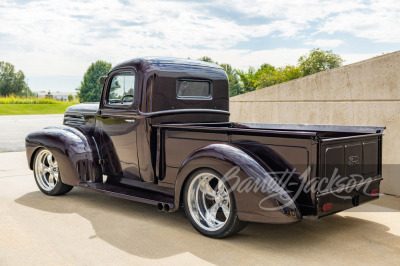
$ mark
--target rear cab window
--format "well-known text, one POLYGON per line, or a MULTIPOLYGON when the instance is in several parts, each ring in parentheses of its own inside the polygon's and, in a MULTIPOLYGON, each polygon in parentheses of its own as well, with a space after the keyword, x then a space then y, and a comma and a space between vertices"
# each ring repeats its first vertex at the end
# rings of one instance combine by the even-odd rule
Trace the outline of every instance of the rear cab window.
POLYGON ((176 90, 177 98, 182 99, 186 99, 207 100, 212 99, 212 85, 210 81, 204 80, 179 79, 177 82, 177 86, 176 90))

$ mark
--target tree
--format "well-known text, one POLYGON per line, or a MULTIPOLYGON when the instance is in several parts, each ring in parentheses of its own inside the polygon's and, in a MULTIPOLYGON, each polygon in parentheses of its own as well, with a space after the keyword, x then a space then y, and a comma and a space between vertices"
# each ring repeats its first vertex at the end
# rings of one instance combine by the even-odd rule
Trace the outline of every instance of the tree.
POLYGON ((68 101, 71 102, 74 100, 74 96, 71 94, 69 94, 68 97, 68 101))
POLYGON ((211 58, 207 56, 203 56, 203 57, 197 59, 197 60, 211 63, 217 63, 215 62, 211 59, 211 58))
POLYGON ((238 70, 237 72, 240 78, 241 83, 243 84, 243 88, 244 92, 249 92, 255 90, 255 81, 256 81, 254 76, 255 72, 255 69, 252 67, 250 67, 247 72, 246 72, 242 70, 238 70))
POLYGON ((259 88, 259 85, 258 85, 260 78, 270 76, 272 75, 270 74, 275 72, 275 67, 269 64, 265 63, 260 66, 260 67, 257 71, 252 67, 249 68, 247 72, 241 71, 237 72, 240 77, 241 81, 242 82, 244 87, 244 91, 247 92, 253 91, 259 88))
POLYGON ((221 64, 220 66, 224 69, 227 74, 229 83, 229 97, 235 96, 240 94, 244 93, 243 87, 241 86, 239 82, 239 78, 235 71, 230 64, 221 64))
POLYGON ((317 48, 311 50, 308 54, 301 56, 298 61, 298 65, 303 73, 303 76, 305 76, 317 73, 323 71, 335 68, 342 66, 344 61, 339 55, 335 54, 330 50, 326 51, 317 48))
POLYGON ((80 88, 77 89, 78 95, 80 102, 96 102, 100 101, 101 94, 102 88, 98 81, 101 76, 107 75, 111 68, 111 64, 104 61, 99 60, 98 62, 92 63, 84 75, 80 88))
POLYGON ((224 69, 228 77, 229 85, 229 97, 235 96, 244 93, 243 87, 241 86, 239 78, 237 73, 235 69, 234 70, 230 64, 219 64, 211 59, 210 57, 204 56, 200 58, 197 60, 201 61, 218 64, 219 65, 224 69))
POLYGON ((3 96, 17 95, 18 96, 24 96, 28 93, 32 94, 28 86, 25 81, 25 74, 21 71, 15 72, 15 68, 12 64, 5 62, 0 62, 0 95, 3 96))
POLYGON ((268 71, 265 71, 261 73, 256 82, 256 89, 260 89, 266 87, 271 86, 291 80, 296 79, 302 76, 302 73, 299 67, 288 65, 288 66, 276 68, 269 68, 268 71))
POLYGON ((285 78, 284 82, 287 81, 299 78, 303 76, 303 74, 300 67, 299 66, 295 66, 289 65, 282 68, 279 68, 279 71, 283 72, 285 74, 285 78))

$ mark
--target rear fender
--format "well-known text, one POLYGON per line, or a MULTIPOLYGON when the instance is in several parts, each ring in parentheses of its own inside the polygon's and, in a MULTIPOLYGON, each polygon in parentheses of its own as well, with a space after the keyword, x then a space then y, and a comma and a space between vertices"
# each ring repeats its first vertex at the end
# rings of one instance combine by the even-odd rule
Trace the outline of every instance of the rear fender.
POLYGON ((314 213, 314 209, 310 207, 314 205, 311 197, 311 193, 307 193, 305 189, 308 175, 310 174, 308 166, 303 170, 299 171, 282 156, 267 145, 258 142, 246 140, 247 141, 239 141, 232 143, 235 145, 242 148, 253 155, 261 161, 270 169, 274 171, 280 180, 281 184, 285 184, 286 190, 291 192, 291 195, 294 196, 296 202, 300 207, 302 215, 310 215, 314 213))
POLYGON ((285 188, 280 185, 278 177, 273 175, 272 171, 261 161, 255 156, 247 151, 237 146, 230 144, 212 144, 201 148, 192 153, 185 161, 180 168, 177 177, 175 189, 175 206, 179 206, 185 182, 192 172, 201 168, 210 168, 220 173, 228 182, 234 195, 239 219, 245 221, 249 221, 271 223, 291 223, 301 220, 301 215, 298 206, 292 199, 291 195, 285 188))
POLYGON ((25 140, 27 158, 30 169, 33 170, 34 157, 37 151, 41 148, 46 148, 53 154, 58 163, 61 174, 61 179, 63 183, 70 185, 75 186, 80 182, 85 182, 89 181, 96 182, 102 177, 101 167, 98 163, 99 158, 95 140, 89 133, 84 131, 84 127, 80 130, 66 126, 52 126, 39 131, 33 132, 28 135, 25 140))

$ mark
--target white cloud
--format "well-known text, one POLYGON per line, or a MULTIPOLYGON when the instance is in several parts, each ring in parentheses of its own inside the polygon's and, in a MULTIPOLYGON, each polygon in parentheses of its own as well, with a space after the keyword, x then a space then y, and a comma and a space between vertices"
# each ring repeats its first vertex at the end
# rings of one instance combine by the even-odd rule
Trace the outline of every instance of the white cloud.
POLYGON ((99 59, 106 60, 115 64, 126 59, 141 56, 167 56, 196 58, 207 55, 220 62, 230 63, 237 68, 257 67, 265 62, 278 66, 296 63, 299 56, 306 53, 307 49, 267 48, 260 46, 257 50, 235 49, 236 44, 251 42, 256 37, 265 37, 278 36, 287 40, 296 39, 314 47, 333 48, 343 43, 333 35, 331 39, 309 39, 316 31, 325 33, 348 32, 356 36, 367 38, 377 41, 400 42, 399 8, 395 1, 391 3, 375 1, 369 4, 359 0, 349 2, 344 0, 336 1, 314 0, 303 2, 296 0, 285 1, 257 0, 250 4, 241 0, 224 0, 209 2, 188 2, 152 0, 142 1, 132 1, 126 5, 116 1, 99 0, 79 1, 53 1, 49 0, 29 1, 24 4, 17 4, 9 0, 0 2, 0 60, 9 61, 25 72, 28 76, 59 75, 82 75, 91 63, 99 59), (239 18, 257 19, 257 25, 241 23, 239 18), (223 10, 238 17, 220 16, 216 10, 223 10), (304 36, 306 29, 309 36, 304 36))
POLYGON ((398 0, 373 0, 369 1, 357 0, 352 1, 344 0, 331 1, 329 0, 314 0, 308 1, 290 0, 286 1, 266 0, 253 0, 250 6, 246 1, 238 0, 223 0, 225 5, 244 13, 249 17, 262 17, 270 19, 276 19, 277 29, 283 37, 298 37, 301 31, 312 27, 316 27, 315 32, 319 32, 332 34, 340 32, 350 33, 355 36, 364 38, 379 42, 385 42, 400 43, 400 6, 398 0))
MULTIPOLYGON (((280 49, 262 50, 258 51, 240 50, 232 50, 210 51, 209 56, 220 63, 230 63, 235 68, 244 70, 249 68, 250 66, 258 68, 262 63, 268 63, 275 66, 294 65, 297 63, 298 58, 302 55, 306 54, 309 51, 306 49, 296 49, 278 48, 280 49)), ((200 54, 201 51, 193 51, 193 53, 198 55, 198 57, 204 54, 200 54)))
POLYGON ((247 1, 237 0, 224 0, 223 2, 225 6, 229 6, 236 10, 244 13, 249 17, 263 17, 269 19, 276 19, 279 23, 277 28, 282 36, 291 37, 296 37, 300 31, 312 27, 309 23, 313 22, 318 23, 322 20, 328 17, 339 13, 348 12, 355 9, 364 8, 365 6, 361 0, 356 0, 352 1, 344 0, 333 1, 319 0, 304 1, 294 0, 281 1, 271 0, 253 0, 250 6, 247 1))
POLYGON ((334 48, 339 46, 344 43, 342 42, 344 41, 337 39, 318 39, 314 40, 311 40, 305 41, 305 44, 313 47, 324 48, 334 48))
POLYGON ((206 15, 198 11, 202 8, 201 4, 191 3, 156 1, 135 1, 131 6, 125 6, 119 3, 104 0, 83 2, 75 1, 34 1, 24 5, 19 5, 7 2, 0 7, 1 26, 0 34, 12 36, 12 41, 6 44, 10 47, 3 57, 16 64, 24 65, 24 69, 32 75, 55 74, 67 73, 74 75, 80 73, 86 69, 88 63, 101 58, 114 62, 145 54, 159 53, 165 55, 181 56, 186 52, 201 46, 204 51, 227 49, 254 36, 265 36, 273 31, 275 27, 268 25, 262 25, 258 27, 252 27, 238 24, 234 21, 206 15))
POLYGON ((376 56, 380 55, 382 54, 374 53, 364 53, 362 54, 342 54, 341 57, 345 60, 344 65, 345 65, 356 63, 365 60, 369 59, 376 56))
POLYGON ((355 36, 372 40, 377 42, 400 43, 400 6, 398 1, 371 1, 371 4, 366 8, 362 10, 357 9, 328 18, 321 26, 319 29, 320 32, 326 32, 330 34, 341 32, 349 33, 355 36))

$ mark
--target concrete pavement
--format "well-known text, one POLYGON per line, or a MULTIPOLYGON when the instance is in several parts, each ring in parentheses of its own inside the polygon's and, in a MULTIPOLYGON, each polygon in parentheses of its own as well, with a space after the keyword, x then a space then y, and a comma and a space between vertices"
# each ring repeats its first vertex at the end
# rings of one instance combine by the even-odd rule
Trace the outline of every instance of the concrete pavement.
POLYGON ((74 188, 71 192, 64 196, 54 197, 46 196, 39 191, 34 181, 32 172, 27 168, 24 152, 0 153, 0 265, 71 265, 184 264, 219 264, 223 265, 262 264, 360 264, 375 264, 400 265, 400 199, 385 195, 375 202, 355 208, 350 212, 344 212, 315 221, 303 221, 299 223, 288 225, 249 224, 242 232, 228 239, 214 240, 201 236, 192 227, 182 211, 171 213, 161 213, 153 206, 132 202, 74 188))
POLYGON ((26 135, 33 131, 39 130, 45 127, 53 125, 62 125, 63 121, 63 115, 14 115, 12 116, 0 116, 0 152, 19 151, 23 151, 25 148, 25 139, 26 135))

